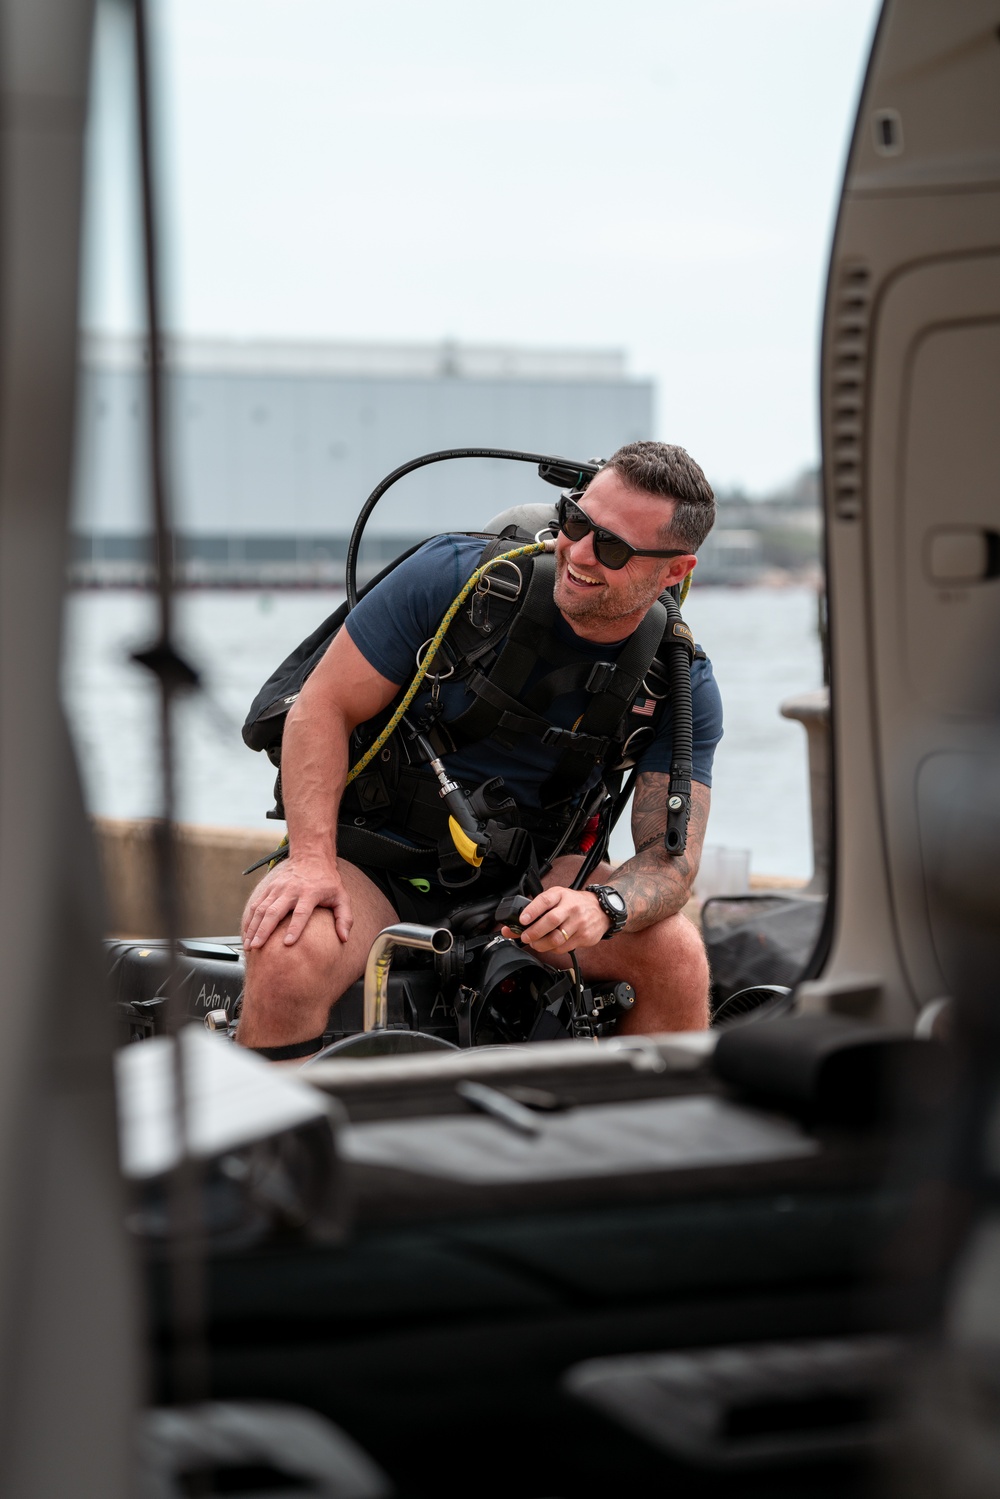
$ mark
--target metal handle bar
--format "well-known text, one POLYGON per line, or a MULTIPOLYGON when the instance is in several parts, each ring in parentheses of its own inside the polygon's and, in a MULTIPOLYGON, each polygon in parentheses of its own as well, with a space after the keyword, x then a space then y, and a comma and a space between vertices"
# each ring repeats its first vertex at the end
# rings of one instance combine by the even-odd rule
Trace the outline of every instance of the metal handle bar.
POLYGON ((415 923, 399 923, 386 928, 377 934, 369 951, 364 975, 364 1031, 386 1030, 388 1018, 388 978, 396 946, 403 946, 444 954, 451 950, 454 940, 452 932, 443 926, 437 928, 415 923))

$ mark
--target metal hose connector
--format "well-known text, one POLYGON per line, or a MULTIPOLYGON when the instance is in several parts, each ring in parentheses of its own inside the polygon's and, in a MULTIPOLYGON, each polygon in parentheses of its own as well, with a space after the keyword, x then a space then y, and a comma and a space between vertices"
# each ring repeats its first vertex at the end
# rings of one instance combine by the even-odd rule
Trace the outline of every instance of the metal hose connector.
POLYGON ((450 951, 455 940, 450 929, 413 923, 398 923, 384 929, 377 935, 370 948, 366 964, 364 982, 364 1031, 385 1030, 388 1022, 388 980, 395 948, 401 946, 443 954, 450 951))

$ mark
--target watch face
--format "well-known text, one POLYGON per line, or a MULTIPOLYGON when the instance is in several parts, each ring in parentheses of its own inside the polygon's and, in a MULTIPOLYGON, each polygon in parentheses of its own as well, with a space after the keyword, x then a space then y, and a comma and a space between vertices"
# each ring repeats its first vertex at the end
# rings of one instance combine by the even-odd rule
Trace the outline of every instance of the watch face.
POLYGON ((621 914, 625 913, 626 907, 624 900, 618 892, 611 889, 606 889, 606 896, 607 903, 616 913, 621 914))

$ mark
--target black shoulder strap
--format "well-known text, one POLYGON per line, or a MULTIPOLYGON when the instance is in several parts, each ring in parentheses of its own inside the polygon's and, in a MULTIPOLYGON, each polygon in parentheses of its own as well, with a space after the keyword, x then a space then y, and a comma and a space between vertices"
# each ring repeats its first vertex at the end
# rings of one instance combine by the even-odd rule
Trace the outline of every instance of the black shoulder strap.
MULTIPOLYGON (((452 660, 494 659, 508 622, 516 611, 533 571, 536 557, 524 557, 499 566, 483 578, 450 627, 446 640, 446 647, 452 660)), ((477 569, 501 553, 533 539, 528 533, 509 527, 503 535, 488 539, 476 563, 477 569)))
POLYGON ((609 754, 663 638, 668 616, 663 604, 655 602, 613 663, 581 663, 573 658, 572 649, 553 639, 556 610, 553 598, 554 559, 548 556, 536 559, 527 591, 492 665, 482 664, 466 674, 466 685, 474 695, 474 703, 448 727, 455 742, 466 742, 497 734, 532 735, 563 752, 552 776, 542 789, 542 798, 554 796, 561 800, 573 795, 609 754), (555 728, 541 713, 553 695, 585 685, 592 696, 581 720, 573 730, 555 728), (525 684, 542 654, 557 656, 561 664, 525 696, 525 684))
POLYGON ((517 611, 491 663, 479 652, 464 658, 472 667, 465 679, 466 685, 474 695, 474 703, 449 724, 449 731, 456 742, 468 742, 484 738, 495 732, 505 711, 522 714, 526 711, 518 696, 538 658, 540 641, 550 634, 553 622, 554 558, 548 553, 531 558, 531 568, 521 595, 510 601, 510 608, 517 611))
POLYGON ((569 747, 541 792, 542 800, 553 794, 565 794, 565 787, 576 789, 593 769, 594 759, 586 753, 583 739, 602 739, 609 749, 619 728, 629 711, 661 643, 667 622, 667 610, 657 600, 629 638, 614 664, 610 663, 598 690, 593 694, 577 727, 582 743, 569 747))

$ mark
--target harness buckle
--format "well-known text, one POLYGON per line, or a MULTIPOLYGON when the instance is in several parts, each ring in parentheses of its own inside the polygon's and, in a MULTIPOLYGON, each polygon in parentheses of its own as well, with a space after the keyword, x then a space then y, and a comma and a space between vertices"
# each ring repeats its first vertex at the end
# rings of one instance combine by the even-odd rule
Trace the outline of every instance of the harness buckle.
POLYGON ((598 661, 593 666, 586 681, 585 686, 587 692, 593 694, 604 692, 610 685, 618 668, 614 662, 598 661))

